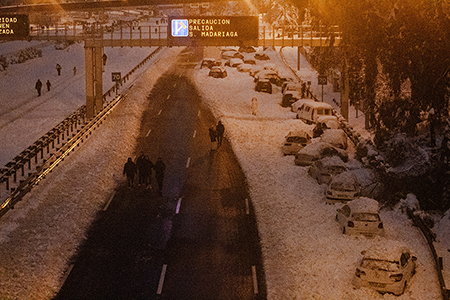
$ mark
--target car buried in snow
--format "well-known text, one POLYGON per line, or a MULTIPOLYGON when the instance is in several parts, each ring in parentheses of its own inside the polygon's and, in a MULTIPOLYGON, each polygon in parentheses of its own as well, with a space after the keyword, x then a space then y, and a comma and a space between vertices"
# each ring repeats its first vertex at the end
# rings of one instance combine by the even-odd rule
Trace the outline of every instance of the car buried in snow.
POLYGON ((325 157, 319 160, 314 161, 308 170, 308 174, 313 178, 317 180, 319 184, 326 184, 328 185, 331 181, 333 177, 337 175, 347 171, 347 168, 345 164, 342 159, 337 156, 333 156, 331 157, 325 157))
POLYGON ((361 191, 359 182, 356 176, 351 172, 347 171, 337 175, 333 177, 330 183, 327 188, 326 193, 326 202, 329 204, 340 203, 338 202, 346 203, 360 196, 361 191))
POLYGON ((368 237, 372 237, 377 235, 382 236, 384 235, 384 226, 379 214, 379 205, 377 201, 373 199, 364 197, 360 197, 351 201, 336 211, 336 219, 341 229, 342 233, 352 235, 361 234, 368 237))
POLYGON ((337 156, 343 160, 344 162, 348 162, 348 153, 344 150, 338 148, 330 144, 319 141, 313 141, 313 142, 309 144, 302 149, 295 155, 295 159, 294 161, 296 165, 301 166, 310 166, 316 161, 325 157, 337 156))
POLYGON ((284 155, 291 155, 295 154, 301 149, 311 142, 311 138, 309 134, 307 132, 303 131, 290 131, 285 138, 285 140, 282 146, 282 151, 284 155))
POLYGON ((353 279, 353 284, 356 288, 367 287, 375 290, 381 293, 392 293, 398 296, 404 293, 411 279, 415 273, 417 257, 413 256, 409 249, 400 242, 387 240, 380 244, 361 252, 363 257, 358 266, 353 279))

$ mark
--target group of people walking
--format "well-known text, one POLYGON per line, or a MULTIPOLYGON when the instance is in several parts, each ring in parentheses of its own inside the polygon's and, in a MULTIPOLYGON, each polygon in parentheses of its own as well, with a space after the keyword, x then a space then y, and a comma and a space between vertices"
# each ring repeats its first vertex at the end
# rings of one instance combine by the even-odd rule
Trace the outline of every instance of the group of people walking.
POLYGON ((215 128, 212 125, 209 129, 209 134, 211 142, 211 151, 217 150, 218 147, 221 146, 225 130, 224 126, 221 121, 219 121, 215 128))
POLYGON ((158 194, 162 196, 163 181, 164 177, 164 172, 166 167, 161 157, 158 158, 154 165, 148 156, 142 153, 137 159, 135 164, 130 156, 124 167, 123 174, 126 175, 127 179, 128 188, 133 188, 136 175, 138 178, 138 186, 144 185, 147 188, 151 190, 152 170, 155 170, 155 175, 158 186, 158 194))
MULTIPOLYGON (((39 78, 35 84, 35 89, 37 90, 38 96, 41 96, 42 92, 43 83, 42 83, 39 78)), ((61 72, 62 68, 60 64, 58 63, 57 63, 55 68, 57 72, 58 76, 61 76, 61 72)), ((52 85, 50 81, 48 79, 46 83, 47 91, 50 91, 52 85)), ((73 68, 74 76, 76 75, 76 67, 73 68)))

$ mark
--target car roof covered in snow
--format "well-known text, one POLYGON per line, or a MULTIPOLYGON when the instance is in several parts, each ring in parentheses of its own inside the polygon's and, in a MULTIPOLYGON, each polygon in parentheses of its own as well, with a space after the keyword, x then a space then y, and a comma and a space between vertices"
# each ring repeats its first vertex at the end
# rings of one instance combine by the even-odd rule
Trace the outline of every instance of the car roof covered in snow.
POLYGON ((360 197, 349 202, 348 205, 351 208, 352 212, 376 213, 380 212, 379 211, 379 203, 375 199, 364 197, 360 197))
POLYGON ((398 262, 403 252, 410 252, 404 243, 399 241, 393 240, 388 240, 384 239, 383 242, 378 243, 369 248, 362 252, 364 259, 370 259, 385 260, 393 262, 398 262))
POLYGON ((329 157, 325 157, 321 159, 322 165, 325 166, 341 166, 346 167, 346 165, 340 157, 336 156, 333 156, 329 157))

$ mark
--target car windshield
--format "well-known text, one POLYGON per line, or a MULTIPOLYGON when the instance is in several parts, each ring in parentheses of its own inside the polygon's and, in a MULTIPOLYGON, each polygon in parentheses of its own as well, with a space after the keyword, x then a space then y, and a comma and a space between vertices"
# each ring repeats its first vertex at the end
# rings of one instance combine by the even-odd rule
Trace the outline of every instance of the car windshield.
POLYGON ((354 221, 369 222, 379 222, 380 220, 380 218, 378 214, 370 213, 353 213, 353 217, 354 221))
POLYGON ((394 262, 386 260, 371 259, 367 258, 363 259, 361 263, 361 267, 369 269, 382 271, 393 272, 400 270, 398 262, 394 262))
POLYGON ((331 184, 331 188, 336 191, 338 191, 351 192, 356 190, 356 184, 352 182, 334 182, 331 184))

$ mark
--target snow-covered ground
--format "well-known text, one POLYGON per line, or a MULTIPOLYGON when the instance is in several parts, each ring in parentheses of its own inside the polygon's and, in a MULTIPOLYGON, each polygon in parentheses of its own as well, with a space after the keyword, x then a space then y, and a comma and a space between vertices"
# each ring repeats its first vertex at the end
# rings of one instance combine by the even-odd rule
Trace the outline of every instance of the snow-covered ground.
MULTIPOLYGON (((206 69, 196 70, 193 79, 214 113, 225 125, 228 137, 247 177, 260 232, 269 299, 440 299, 439 288, 432 260, 424 238, 400 210, 382 210, 381 214, 386 230, 386 237, 370 239, 360 236, 348 236, 341 233, 334 218, 335 206, 325 204, 322 187, 307 175, 307 168, 295 166, 292 156, 282 156, 280 146, 286 133, 295 128, 312 128, 295 119, 291 111, 278 105, 281 99, 280 89, 276 88, 274 94, 255 93, 252 77, 228 67, 228 77, 221 79, 208 78, 206 69), (353 289, 351 280, 363 250, 386 239, 404 241, 418 258, 418 269, 404 295, 398 297, 388 294, 382 295, 369 289, 353 289), (252 96, 258 98, 258 115, 252 117, 250 105, 252 96)), ((114 189, 122 182, 121 169, 126 158, 133 154, 141 114, 149 93, 158 76, 168 69, 181 49, 174 47, 163 51, 152 59, 151 66, 134 85, 127 98, 87 143, 68 158, 20 203, 0 220, 0 298, 21 299, 50 299, 58 290, 61 278, 95 214, 107 200, 114 189)), ((7 71, 0 73, 0 165, 4 164, 84 103, 84 50, 79 43, 61 52, 49 46, 43 48, 43 57, 29 61, 23 65, 11 65, 7 71), (39 97, 33 87, 37 78, 50 79, 53 89, 39 97), (58 61, 63 67, 63 76, 58 77, 54 68, 58 61), (78 70, 76 77, 71 71, 75 64, 78 70)), ((110 71, 126 72, 151 52, 149 48, 106 48, 108 61, 104 84, 105 91, 110 87, 110 71)), ((449 214, 437 226, 438 240, 443 242, 448 234, 449 214)), ((315 75, 306 62, 302 59, 300 76, 310 76, 314 90, 315 75)), ((296 65, 297 50, 285 48, 284 53, 291 64, 296 65)), ((272 62, 283 68, 279 53, 268 51, 272 62)), ((356 129, 364 122, 351 111, 350 121, 356 129)), ((324 98, 328 101, 337 96, 325 89, 324 98)), ((0 54, 13 48, 4 42, 0 47, 0 54)), ((443 250, 449 246, 441 243, 443 250)))

